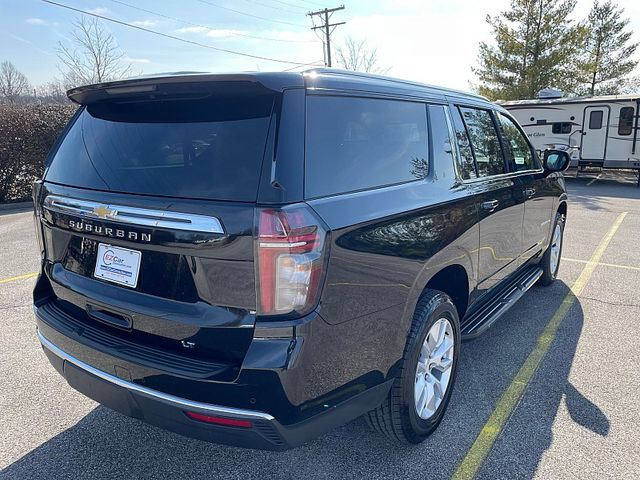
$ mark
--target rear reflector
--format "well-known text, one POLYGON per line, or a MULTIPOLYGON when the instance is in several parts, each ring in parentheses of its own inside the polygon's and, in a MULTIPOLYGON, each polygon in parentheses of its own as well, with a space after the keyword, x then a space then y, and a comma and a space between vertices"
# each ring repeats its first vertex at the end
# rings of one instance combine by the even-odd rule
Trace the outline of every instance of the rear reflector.
POLYGON ((188 417, 194 420, 206 423, 213 424, 235 427, 246 428, 252 428, 252 422, 247 420, 243 420, 221 417, 211 416, 194 412, 184 412, 188 417))

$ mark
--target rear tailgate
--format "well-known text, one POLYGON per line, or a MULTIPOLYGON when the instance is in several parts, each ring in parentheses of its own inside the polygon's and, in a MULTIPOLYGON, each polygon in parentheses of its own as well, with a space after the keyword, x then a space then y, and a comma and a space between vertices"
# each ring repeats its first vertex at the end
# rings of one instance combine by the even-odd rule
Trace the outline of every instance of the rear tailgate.
POLYGON ((186 376, 197 376, 227 381, 235 378, 252 337, 256 305, 253 241, 255 200, 278 95, 251 84, 226 89, 218 85, 215 89, 182 95, 177 93, 110 100, 84 106, 50 161, 37 196, 45 246, 45 274, 51 288, 42 289, 40 299, 36 288, 36 303, 56 310, 65 324, 54 327, 70 329, 93 347, 132 361, 186 376))

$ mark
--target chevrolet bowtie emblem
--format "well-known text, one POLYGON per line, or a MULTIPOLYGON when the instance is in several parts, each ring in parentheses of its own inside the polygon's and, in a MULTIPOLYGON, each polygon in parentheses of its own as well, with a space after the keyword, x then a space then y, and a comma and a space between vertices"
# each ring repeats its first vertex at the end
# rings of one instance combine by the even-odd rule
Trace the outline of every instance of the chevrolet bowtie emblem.
POLYGON ((113 217, 116 212, 116 211, 112 210, 105 206, 100 206, 98 207, 97 207, 92 210, 92 214, 100 218, 104 218, 113 217))

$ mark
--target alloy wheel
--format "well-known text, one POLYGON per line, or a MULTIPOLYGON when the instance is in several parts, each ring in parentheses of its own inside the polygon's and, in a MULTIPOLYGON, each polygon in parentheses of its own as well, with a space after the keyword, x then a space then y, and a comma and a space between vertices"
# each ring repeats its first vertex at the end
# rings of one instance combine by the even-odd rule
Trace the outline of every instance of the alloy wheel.
POLYGON ((426 420, 434 415, 444 398, 450 383, 454 356, 454 337, 452 323, 446 318, 440 318, 432 325, 423 342, 417 364, 415 379, 415 392, 414 396, 416 412, 420 418, 426 420))
POLYGON ((562 242, 562 229, 559 223, 555 226, 551 245, 550 258, 550 269, 553 275, 556 273, 559 265, 561 248, 562 242))

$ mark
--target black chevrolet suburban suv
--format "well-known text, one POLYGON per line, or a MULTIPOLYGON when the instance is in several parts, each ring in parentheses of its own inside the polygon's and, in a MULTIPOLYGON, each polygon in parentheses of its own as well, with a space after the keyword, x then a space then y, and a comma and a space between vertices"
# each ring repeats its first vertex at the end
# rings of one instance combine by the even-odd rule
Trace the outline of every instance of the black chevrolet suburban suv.
POLYGON ((453 388, 462 340, 478 337, 535 283, 550 284, 558 272, 567 204, 562 171, 569 164, 566 152, 548 151, 540 160, 522 130, 506 110, 474 95, 371 75, 319 69, 302 73, 170 74, 74 88, 67 93, 80 107, 46 161, 44 178, 34 184, 35 220, 43 267, 33 292, 38 337, 50 362, 72 387, 112 409, 178 433, 210 441, 255 448, 284 450, 364 414, 373 428, 400 442, 419 443, 440 423, 453 388))

